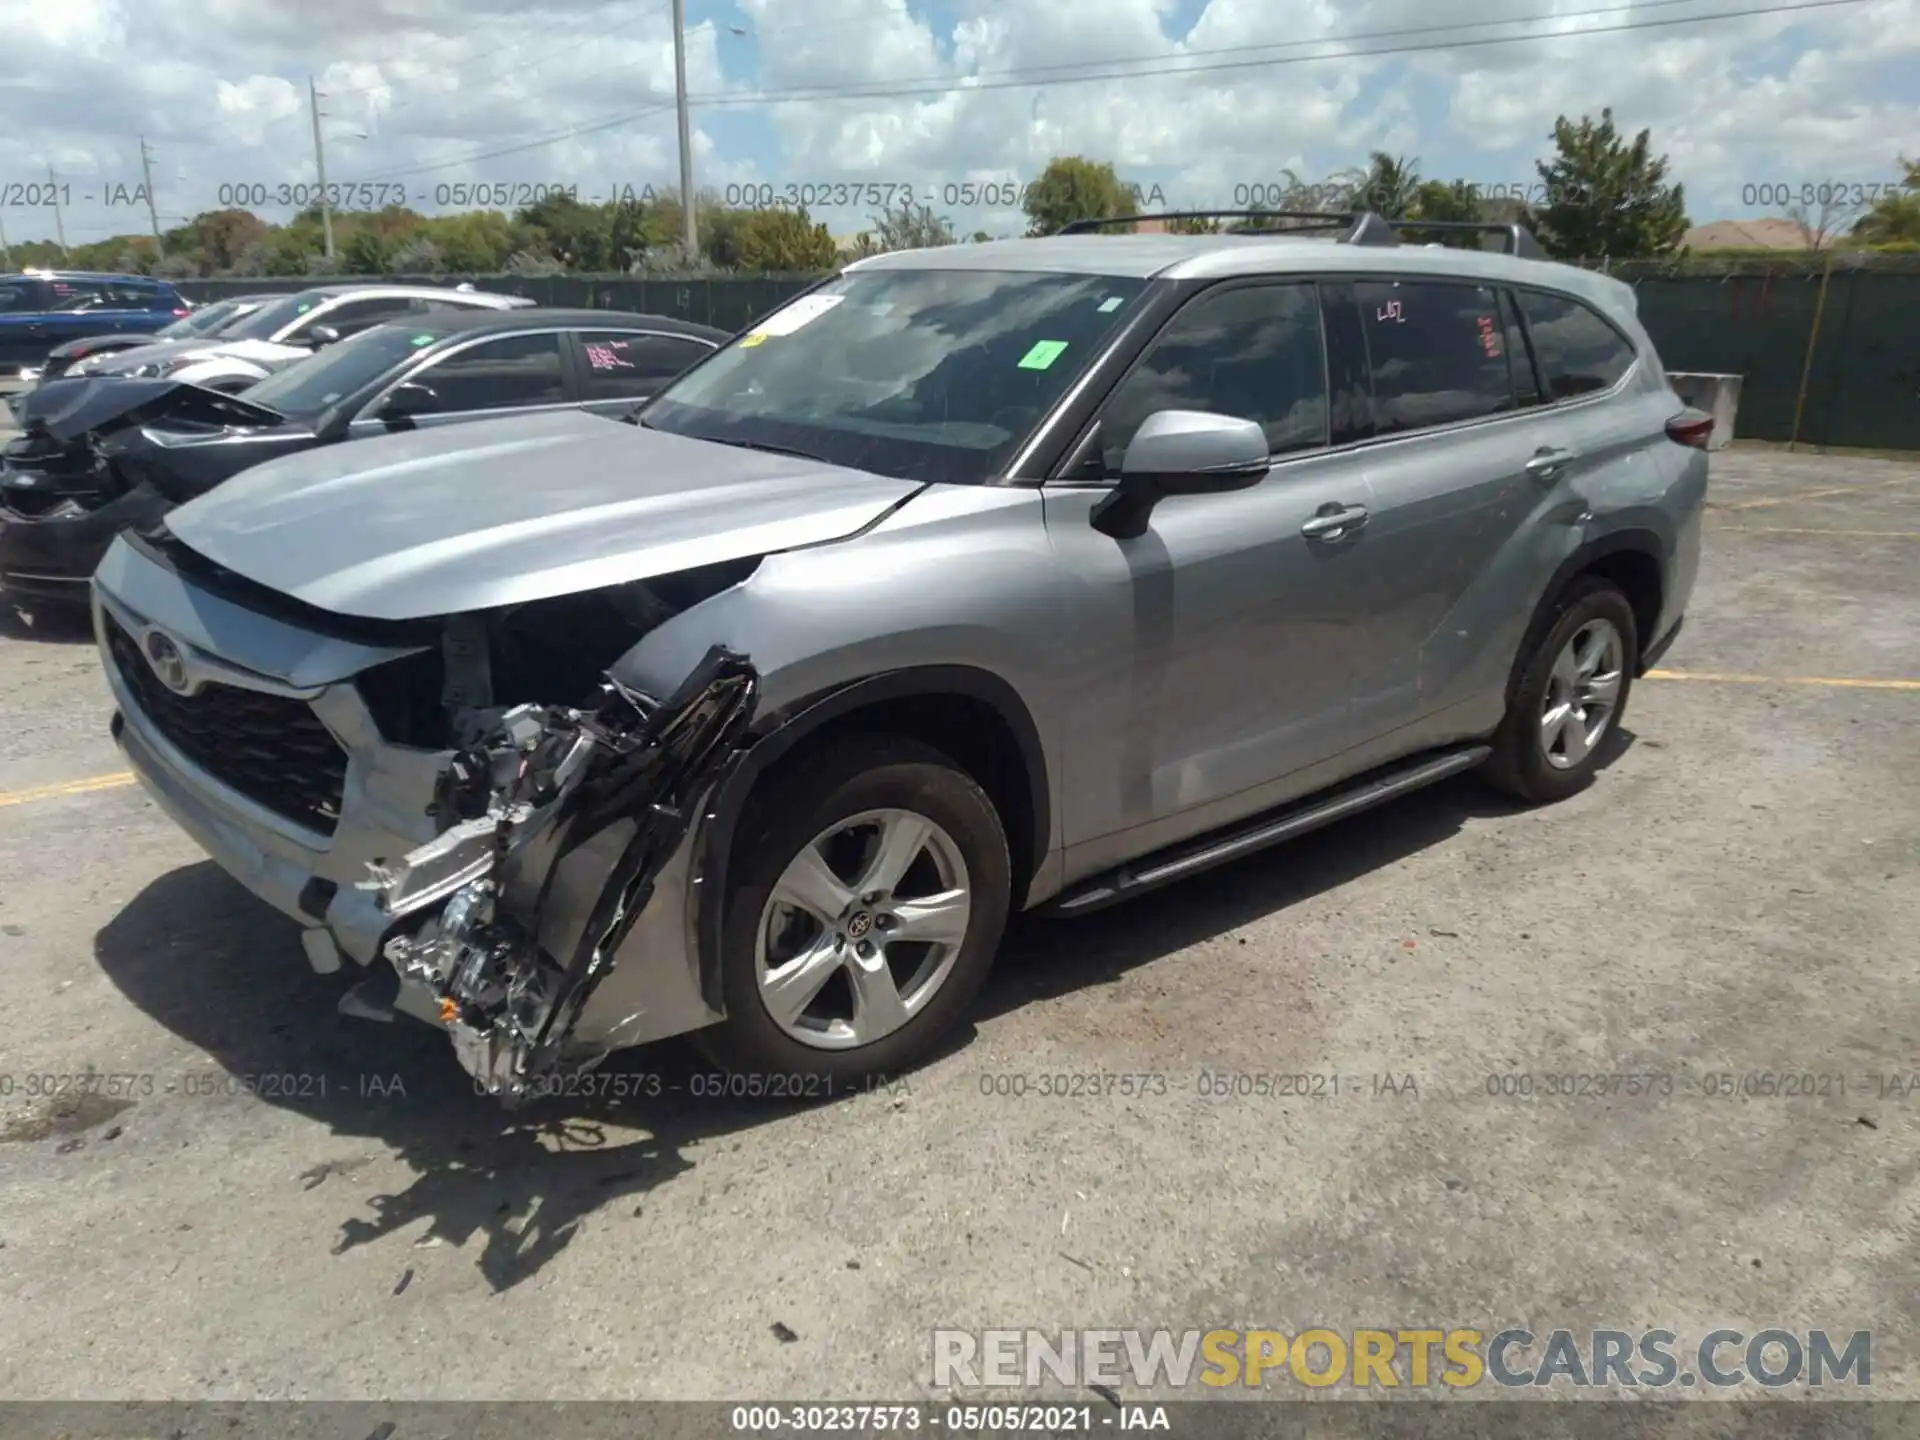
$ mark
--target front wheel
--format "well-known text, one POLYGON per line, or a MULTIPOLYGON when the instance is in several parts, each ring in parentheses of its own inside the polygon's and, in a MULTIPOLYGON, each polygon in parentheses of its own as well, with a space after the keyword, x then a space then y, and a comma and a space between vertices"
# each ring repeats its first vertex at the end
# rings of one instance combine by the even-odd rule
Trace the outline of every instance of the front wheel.
POLYGON ((1547 803, 1567 798, 1589 784, 1598 766, 1603 745, 1621 721, 1639 654, 1634 610, 1617 587, 1595 577, 1574 582, 1557 603, 1554 618, 1524 658, 1514 693, 1483 774, 1493 786, 1530 803, 1547 803))
POLYGON ((690 1037, 715 1062, 730 1070, 851 1079, 894 1072, 922 1062, 961 1021, 990 967, 1007 919, 1011 892, 1011 864, 999 816, 982 789, 939 750, 900 737, 854 737, 807 767, 785 769, 762 782, 777 787, 755 805, 732 861, 720 964, 728 1019, 690 1037))

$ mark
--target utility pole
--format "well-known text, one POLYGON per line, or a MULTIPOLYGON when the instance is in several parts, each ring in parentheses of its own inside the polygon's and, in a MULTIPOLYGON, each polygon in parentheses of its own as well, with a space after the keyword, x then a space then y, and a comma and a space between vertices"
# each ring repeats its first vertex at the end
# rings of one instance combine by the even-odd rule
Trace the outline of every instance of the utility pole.
POLYGON ((685 0, 672 0, 681 195, 683 214, 683 242, 688 263, 694 263, 699 256, 685 53, 685 0))
POLYGON ((151 152, 142 135, 139 140, 143 171, 144 183, 152 230, 156 243, 156 258, 164 258, 164 244, 159 223, 151 173, 151 152))
POLYGON ((0 266, 10 271, 12 267, 10 248, 5 235, 3 215, 0 215, 0 266))
POLYGON ((65 239, 62 213, 59 201, 58 182, 53 167, 49 163, 48 174, 57 240, 63 260, 71 260, 65 239))
POLYGON ((309 83, 313 135, 320 208, 323 226, 324 254, 330 259, 336 256, 324 162, 324 149, 318 92, 310 74, 309 83))

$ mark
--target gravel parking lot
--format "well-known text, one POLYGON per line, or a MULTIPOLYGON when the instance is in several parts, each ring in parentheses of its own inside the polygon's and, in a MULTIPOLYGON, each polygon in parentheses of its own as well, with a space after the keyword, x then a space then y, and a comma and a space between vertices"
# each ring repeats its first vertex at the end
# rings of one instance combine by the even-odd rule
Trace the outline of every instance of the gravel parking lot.
POLYGON ((1517 813, 1463 780, 1098 917, 1017 926, 970 1036, 897 1087, 809 1107, 711 1099, 682 1046, 640 1052, 618 1070, 661 1096, 558 1104, 510 1117, 474 1094, 439 1035, 336 1017, 337 983, 308 971, 293 927, 206 862, 123 775, 94 655, 80 626, 0 620, 0 960, 13 1014, 0 1062, 0 1395, 9 1398, 913 1397, 926 1391, 934 1327, 1497 1327, 1874 1331, 1873 1393, 1920 1397, 1920 1082, 1920 983, 1920 641, 1920 466, 1737 450, 1716 455, 1704 571, 1683 639, 1634 694, 1615 759, 1594 789, 1560 807, 1517 813), (1341 1076, 1338 1096, 1204 1094, 1221 1075, 1341 1076), (1545 1095, 1549 1075, 1668 1075, 1673 1093, 1545 1095), (1042 1095, 1045 1075, 1164 1076, 1165 1093, 1042 1095), (130 1095, 43 1098, 32 1078, 95 1071, 134 1077, 130 1095), (1744 1076, 1825 1076, 1803 1097, 1744 1076))

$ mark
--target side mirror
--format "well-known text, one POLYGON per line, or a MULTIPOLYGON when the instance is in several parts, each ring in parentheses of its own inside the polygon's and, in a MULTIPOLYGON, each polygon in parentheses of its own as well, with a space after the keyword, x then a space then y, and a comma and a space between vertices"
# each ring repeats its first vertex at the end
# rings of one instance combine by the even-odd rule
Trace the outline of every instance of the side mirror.
POLYGON ((326 324, 316 324, 307 330, 306 337, 311 347, 316 350, 337 342, 341 337, 337 329, 326 324))
POLYGON ((1255 421, 1205 412, 1171 410, 1154 413, 1139 426, 1123 457, 1119 484, 1091 513, 1093 528, 1114 538, 1135 538, 1144 533, 1153 508, 1165 497, 1227 492, 1250 488, 1265 478, 1271 465, 1270 449, 1263 428, 1255 421))
POLYGON ((428 412, 435 408, 438 398, 435 392, 424 384, 408 381, 397 386, 383 399, 378 412, 381 419, 390 421, 403 419, 428 412))

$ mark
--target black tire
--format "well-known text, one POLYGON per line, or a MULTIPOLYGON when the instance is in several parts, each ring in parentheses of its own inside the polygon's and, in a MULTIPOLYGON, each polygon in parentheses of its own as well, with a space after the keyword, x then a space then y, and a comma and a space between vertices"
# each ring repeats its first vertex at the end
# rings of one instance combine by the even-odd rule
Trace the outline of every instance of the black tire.
POLYGON ((1504 720, 1493 738, 1493 753, 1480 772, 1484 780, 1496 789, 1531 804, 1547 804, 1567 798, 1588 786, 1626 711, 1639 652, 1636 622, 1631 605, 1616 586, 1598 577, 1580 577, 1567 586, 1543 620, 1533 628, 1528 648, 1522 655, 1504 720), (1568 641, 1582 628, 1598 618, 1608 620, 1621 635, 1624 651, 1619 692, 1606 736, 1580 762, 1564 769, 1549 764, 1539 744, 1538 726, 1553 665, 1568 641))
POLYGON ((985 792, 944 753, 919 741, 893 735, 855 734, 763 778, 764 797, 751 802, 730 860, 720 966, 727 1019, 688 1037, 709 1060, 734 1073, 813 1076, 848 1081, 900 1072, 926 1059, 964 1018, 989 970, 1004 931, 1011 899, 1011 862, 1000 818, 985 792), (953 839, 967 868, 971 907, 966 936, 942 986, 907 1024, 871 1044, 844 1050, 821 1049, 786 1034, 768 1013, 760 992, 755 949, 758 928, 775 884, 800 849, 839 820, 882 808, 912 809, 937 823, 953 839))

